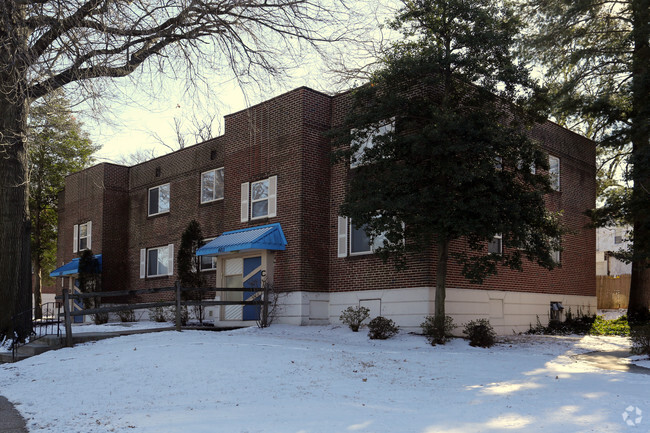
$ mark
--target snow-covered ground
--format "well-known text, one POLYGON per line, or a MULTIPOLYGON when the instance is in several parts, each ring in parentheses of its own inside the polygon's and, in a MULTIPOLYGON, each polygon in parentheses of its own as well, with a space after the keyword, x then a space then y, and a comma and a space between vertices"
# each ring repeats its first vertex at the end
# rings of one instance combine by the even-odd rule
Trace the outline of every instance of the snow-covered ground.
POLYGON ((599 370, 591 364, 575 361, 570 355, 596 350, 618 350, 629 347, 629 339, 618 337, 511 336, 491 349, 472 348, 461 338, 443 346, 431 347, 422 336, 402 334, 388 341, 369 341, 366 332, 354 333, 344 327, 297 327, 274 325, 266 329, 252 328, 221 332, 198 331, 162 332, 121 337, 54 351, 13 364, 0 365, 0 393, 12 401, 27 420, 30 432, 72 433, 135 432, 168 433, 245 433, 262 432, 295 433, 383 432, 390 433, 529 432, 605 432, 650 431, 650 375, 599 370), (633 428, 624 421, 640 422, 633 428))

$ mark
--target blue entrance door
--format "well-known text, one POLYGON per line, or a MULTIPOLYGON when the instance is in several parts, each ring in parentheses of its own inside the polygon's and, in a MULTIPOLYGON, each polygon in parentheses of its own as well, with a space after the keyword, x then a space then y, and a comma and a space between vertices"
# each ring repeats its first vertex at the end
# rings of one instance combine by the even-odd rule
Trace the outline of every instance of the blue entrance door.
MULTIPOLYGON (((243 260, 243 287, 247 289, 254 289, 249 291, 245 291, 243 295, 244 301, 261 300, 262 274, 262 259, 260 255, 255 257, 245 258, 243 260)), ((261 307, 256 305, 245 305, 243 309, 243 320, 258 320, 260 316, 261 307)))

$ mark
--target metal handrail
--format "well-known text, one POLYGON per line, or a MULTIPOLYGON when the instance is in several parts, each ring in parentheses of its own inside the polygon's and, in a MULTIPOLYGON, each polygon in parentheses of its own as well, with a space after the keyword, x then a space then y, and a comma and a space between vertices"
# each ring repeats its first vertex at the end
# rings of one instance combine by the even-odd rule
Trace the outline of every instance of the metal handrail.
POLYGON ((18 348, 25 345, 29 342, 35 341, 48 335, 52 335, 61 336, 61 330, 60 326, 61 322, 60 316, 62 305, 60 302, 49 302, 41 305, 40 309, 41 313, 41 318, 36 320, 36 315, 37 307, 22 312, 17 314, 12 317, 13 331, 13 336, 11 345, 12 355, 12 360, 16 361, 17 352, 18 348), (16 332, 17 324, 22 322, 27 314, 30 315, 32 327, 30 334, 26 339, 19 338, 16 332))

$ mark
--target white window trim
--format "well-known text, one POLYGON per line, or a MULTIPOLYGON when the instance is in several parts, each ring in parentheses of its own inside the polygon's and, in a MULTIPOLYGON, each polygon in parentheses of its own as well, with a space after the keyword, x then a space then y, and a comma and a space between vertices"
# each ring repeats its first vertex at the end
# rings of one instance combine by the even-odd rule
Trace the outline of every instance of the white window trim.
MULTIPOLYGON (((382 122, 380 126, 373 131, 369 132, 364 141, 360 143, 359 148, 352 157, 350 163, 350 168, 355 168, 363 165, 360 160, 365 150, 374 147, 374 141, 375 137, 382 136, 388 133, 391 133, 395 131, 395 116, 382 122)), ((351 129, 352 134, 360 129, 351 129)))
POLYGON ((551 188, 556 191, 561 191, 561 162, 560 158, 549 154, 549 175, 551 178, 551 188), (557 160, 557 174, 551 172, 551 159, 557 160))
POLYGON ((169 204, 169 208, 163 211, 160 211, 156 213, 149 213, 151 204, 150 202, 150 198, 151 190, 156 189, 158 189, 158 198, 159 202, 158 209, 160 209, 160 188, 166 186, 170 187, 169 188, 170 201, 171 203, 171 190, 170 185, 171 184, 167 183, 166 184, 162 184, 148 189, 147 196, 147 206, 148 216, 154 216, 163 214, 168 213, 170 212, 171 204, 170 202, 169 204))
MULTIPOLYGON (((215 197, 216 191, 216 181, 217 175, 215 174, 219 171, 224 171, 224 167, 214 169, 205 171, 201 173, 201 178, 200 199, 201 204, 214 202, 215 201, 224 200, 225 190, 221 197, 215 197), (203 179, 203 175, 210 172, 214 172, 215 185, 213 185, 213 198, 209 200, 203 200, 203 187, 204 183, 203 179)), ((222 175, 224 182, 225 184, 225 176, 222 175)))
POLYGON ((155 278, 172 276, 174 273, 174 244, 170 244, 165 246, 161 246, 142 249, 140 253, 140 278, 155 278), (149 252, 153 250, 159 250, 167 248, 168 256, 168 262, 167 267, 168 269, 166 274, 159 274, 149 275, 149 252))

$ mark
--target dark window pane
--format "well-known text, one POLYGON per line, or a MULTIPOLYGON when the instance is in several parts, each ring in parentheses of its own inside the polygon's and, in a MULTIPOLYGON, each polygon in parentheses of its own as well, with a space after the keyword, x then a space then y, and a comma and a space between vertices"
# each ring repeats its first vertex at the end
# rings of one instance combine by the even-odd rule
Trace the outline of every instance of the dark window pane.
POLYGON ((157 249, 153 249, 148 251, 148 264, 147 262, 148 268, 147 275, 150 276, 154 276, 158 274, 157 269, 158 255, 158 251, 157 249))
POLYGON ((149 191, 149 215, 152 215, 158 213, 158 188, 154 188, 150 190, 149 191))

